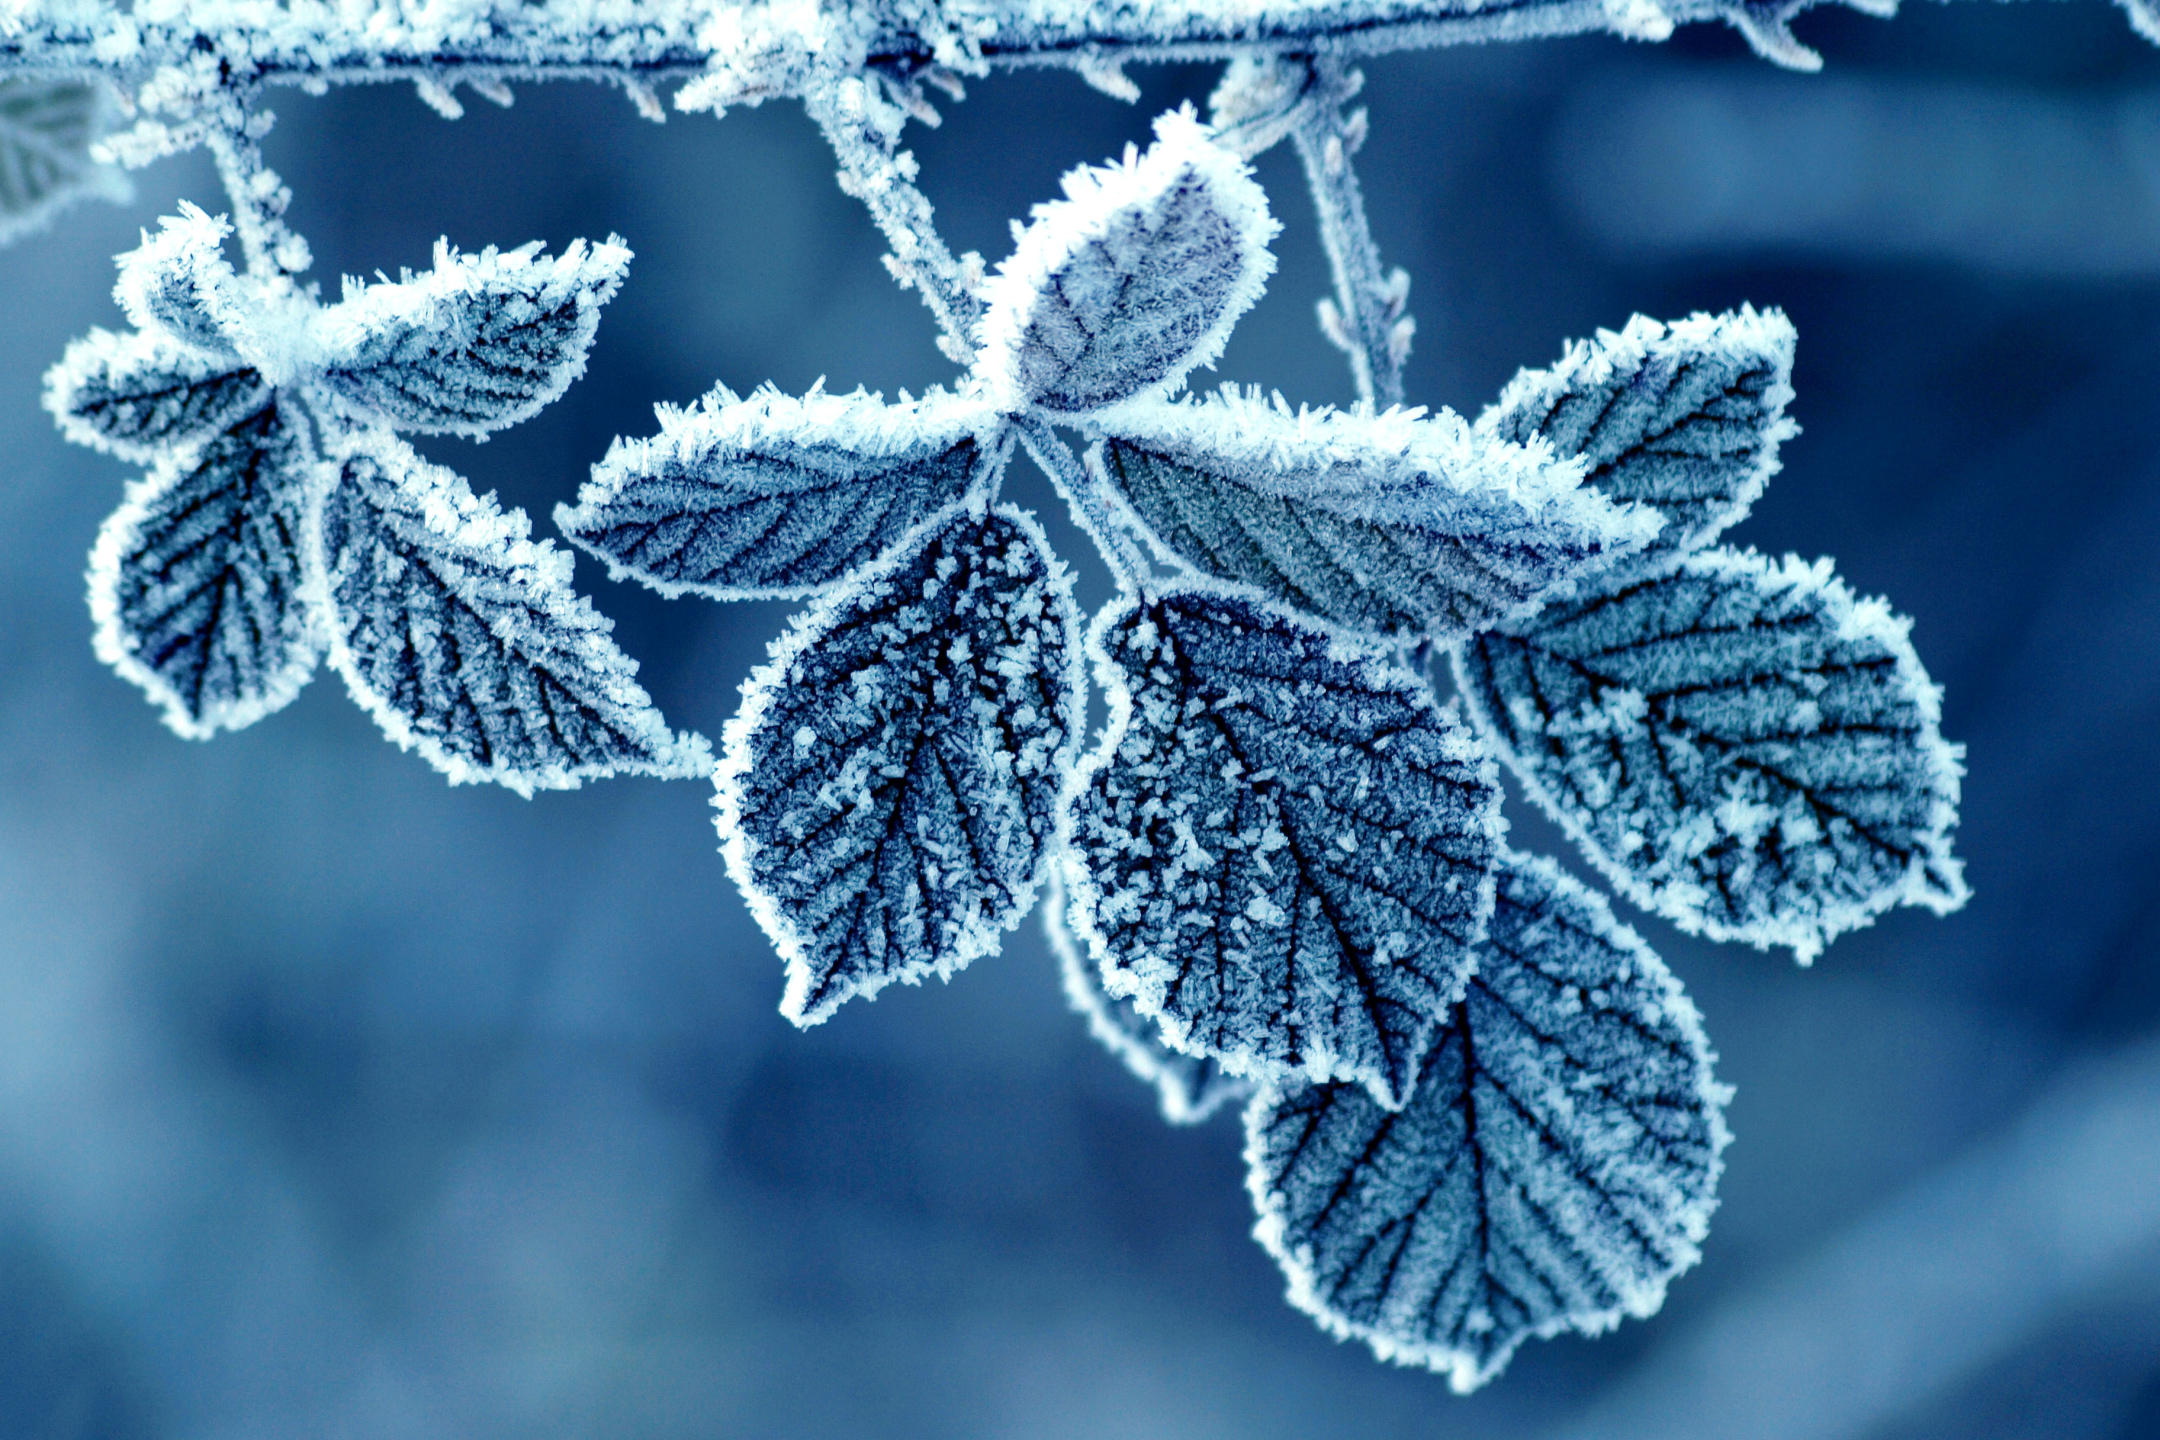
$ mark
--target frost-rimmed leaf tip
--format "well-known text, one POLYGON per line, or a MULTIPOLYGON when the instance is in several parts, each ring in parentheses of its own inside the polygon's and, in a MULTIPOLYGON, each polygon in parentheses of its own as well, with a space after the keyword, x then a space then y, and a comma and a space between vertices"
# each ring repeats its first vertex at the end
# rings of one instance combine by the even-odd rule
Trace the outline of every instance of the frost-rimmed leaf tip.
POLYGON ((1698 1260, 1729 1135, 1721 1113, 1732 1092, 1711 1077, 1712 1056, 1695 1009, 1656 955, 1597 896, 1546 861, 1509 852, 1503 857, 1494 913, 1466 996, 1434 1034, 1415 1095, 1395 1114, 1353 1085, 1319 1085, 1261 1091, 1246 1113, 1248 1184, 1260 1216, 1254 1233, 1289 1275, 1289 1299, 1334 1334, 1365 1340, 1380 1358, 1441 1371, 1463 1393, 1495 1377, 1523 1340, 1573 1330, 1591 1336, 1660 1308, 1670 1279, 1698 1260))
POLYGON ((1261 295, 1275 262, 1267 247, 1279 227, 1269 214, 1264 194, 1241 159, 1212 141, 1209 130, 1187 108, 1157 117, 1155 144, 1103 167, 1079 167, 1063 177, 1066 199, 1036 206, 1011 255, 986 282, 976 373, 989 396, 1011 411, 1034 408, 1058 417, 1096 414, 1137 397, 1168 395, 1193 368, 1216 360, 1237 320, 1261 295))
POLYGON ((1526 446, 1478 432, 1451 411, 1427 418, 1421 409, 1369 413, 1299 409, 1228 387, 1201 400, 1127 405, 1088 456, 1091 470, 1130 506, 1156 553, 1184 568, 1246 584, 1324 619, 1383 636, 1427 637, 1442 643, 1527 613, 1556 588, 1649 542, 1662 523, 1647 507, 1619 506, 1583 484, 1584 463, 1555 457, 1550 446, 1533 434, 1526 446))
POLYGON ((885 559, 796 618, 743 688, 744 704, 726 728, 714 804, 727 867, 788 968, 781 1012, 802 1026, 822 1022, 851 996, 872 997, 888 984, 949 976, 998 947, 1032 904, 1046 866, 1082 716, 1078 621, 1069 576, 1031 516, 977 497, 934 515, 885 559))
POLYGON ((692 593, 712 599, 809 598, 875 560, 926 518, 996 476, 1011 447, 1004 421, 986 400, 937 391, 889 405, 872 393, 826 394, 820 386, 798 399, 765 387, 743 400, 721 387, 687 409, 658 406, 659 435, 614 442, 581 490, 577 506, 558 506, 555 521, 573 543, 606 562, 612 579, 636 579, 670 598, 692 593))
POLYGON ((1108 727, 1077 773, 1065 853, 1070 923, 1087 944, 1111 996, 1132 998, 1172 1047, 1217 1058, 1232 1072, 1266 1080, 1355 1080, 1391 1109, 1409 1097, 1431 1028, 1461 994, 1492 902, 1492 868, 1503 826, 1494 765, 1464 726, 1382 647, 1314 622, 1251 592, 1180 583, 1107 606, 1090 632, 1089 652, 1106 693, 1108 727))

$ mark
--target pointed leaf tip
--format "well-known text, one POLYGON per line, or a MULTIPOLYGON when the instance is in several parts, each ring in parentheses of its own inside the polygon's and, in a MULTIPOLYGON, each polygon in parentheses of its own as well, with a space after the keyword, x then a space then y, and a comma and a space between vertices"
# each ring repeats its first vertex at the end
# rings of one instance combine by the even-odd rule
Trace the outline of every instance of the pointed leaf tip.
POLYGON ((1711 1077, 1709 1049, 1694 1009, 1658 958, 1589 891, 1543 860, 1510 854, 1503 861, 1490 929, 1464 1000, 1436 1032, 1408 1105, 1391 1114, 1355 1085, 1317 1085, 1262 1093, 1247 1111, 1249 1186, 1260 1215, 1256 1234, 1290 1276, 1290 1300, 1335 1334, 1365 1340, 1381 1358, 1433 1368, 1464 1393, 1495 1377, 1524 1339, 1575 1331, 1593 1335, 1659 1308, 1670 1278, 1694 1264, 1711 1215, 1727 1132, 1721 1114, 1730 1092, 1711 1077))
POLYGON ((1041 880, 1082 714, 1071 581, 1032 519, 1008 506, 984 511, 979 502, 948 507, 874 567, 800 616, 746 686, 743 707, 727 728, 715 802, 729 870, 788 967, 782 1012, 801 1025, 820 1023, 850 996, 871 997, 888 984, 949 976, 997 947, 1030 906, 1041 880))
POLYGON ((1461 993, 1491 901, 1491 871, 1502 827, 1492 765, 1469 732, 1433 704, 1429 690, 1377 646, 1352 640, 1258 598, 1213 587, 1178 586, 1107 608, 1091 633, 1090 652, 1107 693, 1110 726, 1076 778, 1067 867, 1070 923, 1089 946, 1111 995, 1130 996, 1173 1045, 1259 1079, 1355 1079, 1392 1107, 1408 1096, 1431 1028, 1461 993))
POLYGON ((1011 255, 988 282, 977 373, 990 394, 1011 411, 1033 406, 1054 415, 1091 415, 1141 395, 1166 395, 1194 368, 1218 357, 1235 322, 1259 297, 1275 264, 1267 246, 1279 227, 1268 213, 1265 196, 1239 157, 1218 146, 1189 109, 1158 117, 1154 145, 1106 167, 1082 167, 1065 176, 1066 199, 1039 205, 1011 255))

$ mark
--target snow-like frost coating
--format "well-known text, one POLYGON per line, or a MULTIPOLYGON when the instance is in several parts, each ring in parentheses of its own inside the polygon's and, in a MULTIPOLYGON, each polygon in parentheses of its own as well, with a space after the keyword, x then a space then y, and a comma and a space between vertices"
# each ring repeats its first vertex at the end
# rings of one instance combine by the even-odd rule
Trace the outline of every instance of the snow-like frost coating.
POLYGON ((1584 467, 1533 437, 1528 445, 1492 439, 1448 411, 1427 419, 1421 410, 1364 413, 1300 409, 1227 388, 1202 400, 1126 407, 1088 457, 1091 470, 1126 502, 1163 558, 1221 579, 1242 582, 1321 618, 1381 635, 1425 636, 1444 642, 1523 614, 1576 575, 1643 546, 1659 530, 1659 516, 1645 507, 1620 507, 1581 484, 1584 467))
POLYGON ((1078 623, 1069 576, 1031 517, 1008 506, 986 510, 980 497, 933 516, 884 561, 800 615, 743 688, 744 704, 726 728, 715 803, 728 869, 788 967, 782 1012, 801 1026, 821 1022, 850 996, 872 997, 887 984, 949 977, 977 957, 994 953, 1031 905, 1044 870, 1082 716, 1078 623))
POLYGON ((602 306, 618 291, 632 255, 617 236, 597 245, 576 239, 558 256, 546 256, 537 241, 503 253, 490 247, 477 256, 459 254, 444 240, 437 242, 433 270, 370 286, 347 277, 342 303, 324 311, 315 328, 324 388, 396 428, 479 437, 528 418, 557 397, 583 372, 602 306))
POLYGON ((232 334, 240 319, 239 281, 221 251, 232 226, 222 217, 211 217, 189 202, 181 201, 178 215, 162 217, 157 233, 144 232, 140 247, 119 256, 114 298, 131 321, 143 331, 161 331, 178 341, 214 355, 233 355, 232 334))
POLYGON ((153 463, 199 444, 230 421, 259 408, 269 393, 259 373, 228 354, 222 356, 179 343, 158 329, 115 333, 95 328, 71 344, 45 377, 44 405, 68 440, 139 463, 153 463))
POLYGON ((1170 1124, 1200 1124, 1226 1104, 1243 1103, 1254 1091, 1252 1080, 1232 1074, 1213 1058, 1188 1054, 1161 1041, 1157 1023, 1142 1015, 1132 999, 1111 996, 1065 922, 1064 886, 1057 868, 1053 865, 1045 891, 1042 916, 1045 935, 1059 966, 1069 1004, 1086 1020, 1091 1035, 1139 1079, 1157 1089, 1161 1114, 1170 1124))
POLYGON ((1215 144, 1189 109, 1157 117, 1155 144, 1104 167, 1078 167, 1063 178, 1066 199, 1037 205, 1012 254, 987 281, 976 372, 990 396, 1012 411, 1033 407, 1057 416, 1095 416, 1135 397, 1167 395, 1194 368, 1216 360, 1237 320, 1261 295, 1275 262, 1267 247, 1279 227, 1269 214, 1264 194, 1241 159, 1215 144))
POLYGON ((1107 606, 1090 633, 1089 652, 1108 698, 1108 730, 1078 771, 1069 819, 1068 920, 1090 947, 1110 994, 1132 998, 1169 1044, 1258 1079, 1356 1080, 1391 1108, 1408 1098, 1431 1029, 1462 991, 1491 904, 1492 866, 1503 827, 1493 765, 1467 730, 1381 648, 1316 624, 1252 594, 1181 584, 1107 606))
POLYGON ((306 435, 274 398, 258 396, 258 403, 197 448, 183 449, 129 486, 123 503, 102 526, 89 561, 89 595, 96 654, 160 705, 169 728, 190 739, 243 727, 290 702, 311 676, 324 642, 320 618, 304 593, 300 532, 321 484, 306 435))
POLYGON ((530 541, 527 517, 472 494, 462 477, 424 460, 387 431, 338 436, 329 458, 339 474, 309 529, 309 585, 328 615, 331 662, 356 700, 400 746, 417 752, 456 784, 493 781, 528 796, 538 789, 573 789, 586 779, 627 773, 686 779, 710 773, 713 761, 703 738, 671 733, 634 677, 637 667, 608 637, 613 625, 570 587, 571 557, 547 541, 530 541))
POLYGON ((1335 1334, 1365 1340, 1382 1359, 1432 1368, 1465 1393, 1496 1376, 1523 1340, 1573 1330, 1593 1335, 1659 1308, 1670 1279, 1696 1262, 1714 1205, 1730 1090, 1711 1078, 1711 1055, 1696 1011, 1657 956, 1596 896, 1547 861, 1506 853, 1490 928, 1465 998, 1435 1034, 1410 1103, 1391 1114, 1355 1085, 1318 1085, 1258 1095, 1246 1114, 1249 1185, 1260 1216, 1255 1233, 1289 1274, 1289 1299, 1335 1334))
POLYGON ((1743 518, 1779 467, 1779 448, 1799 430, 1784 413, 1794 394, 1790 381, 1796 334, 1782 312, 1742 306, 1737 312, 1703 314, 1667 324, 1637 315, 1621 330, 1570 345, 1555 367, 1522 371, 1476 422, 1480 433, 1523 443, 1542 437, 1560 456, 1585 460, 1590 484, 1615 500, 1654 507, 1667 523, 1651 544, 1585 583, 1607 588, 1666 572, 1743 518))
POLYGON ((741 400, 722 387, 687 409, 657 406, 660 434, 647 439, 615 441, 581 490, 577 506, 558 506, 556 523, 574 543, 607 563, 612 579, 634 578, 670 597, 693 594, 719 599, 808 598, 872 563, 931 514, 994 479, 1011 446, 995 408, 979 399, 936 392, 890 405, 871 393, 831 395, 818 388, 798 400, 767 388, 741 400))
POLYGON ((1938 697, 1908 639, 1910 623, 1880 601, 1855 598, 1829 564, 1716 548, 1686 560, 1674 574, 1587 599, 1554 604, 1517 631, 1474 636, 1456 654, 1457 677, 1473 716, 1536 797, 1628 898, 1712 939, 1790 946, 1806 962, 1831 939, 1897 904, 1919 904, 1944 914, 1968 896, 1949 844, 1959 800, 1962 749, 1941 738, 1938 697))

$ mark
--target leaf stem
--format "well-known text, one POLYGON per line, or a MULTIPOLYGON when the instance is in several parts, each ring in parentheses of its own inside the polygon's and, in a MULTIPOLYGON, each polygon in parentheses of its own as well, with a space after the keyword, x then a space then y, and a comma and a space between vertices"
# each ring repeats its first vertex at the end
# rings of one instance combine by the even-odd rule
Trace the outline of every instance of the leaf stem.
POLYGON ((281 281, 308 268, 313 260, 306 242, 283 218, 293 193, 265 162, 258 142, 274 122, 273 112, 255 109, 253 89, 225 95, 205 133, 205 142, 214 157, 221 181, 232 204, 234 226, 250 274, 281 281))
POLYGON ((1077 524, 1091 537, 1121 589, 1140 590, 1152 570, 1116 517, 1109 498, 1068 447, 1041 416, 1030 414, 1015 418, 1015 428, 1022 443, 1067 504, 1077 524))

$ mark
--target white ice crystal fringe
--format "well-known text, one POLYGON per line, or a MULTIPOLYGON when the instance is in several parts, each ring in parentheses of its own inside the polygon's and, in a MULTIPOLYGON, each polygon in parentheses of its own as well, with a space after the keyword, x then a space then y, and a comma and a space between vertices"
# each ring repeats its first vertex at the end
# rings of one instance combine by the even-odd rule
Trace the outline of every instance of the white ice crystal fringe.
POLYGON ((67 439, 139 463, 153 463, 191 448, 238 417, 256 411, 270 393, 258 373, 229 355, 221 357, 176 342, 158 330, 119 333, 95 329, 70 344, 61 361, 46 373, 44 403, 67 439))
POLYGON ((1059 966, 1069 1004, 1086 1020, 1091 1035, 1117 1058, 1130 1073, 1157 1090, 1163 1119, 1172 1124, 1199 1124, 1227 1104, 1242 1103, 1254 1092, 1251 1080, 1231 1074, 1212 1058, 1187 1054, 1162 1042, 1157 1024, 1143 1016, 1130 998, 1111 997, 1103 987, 1095 966, 1085 957, 1065 921, 1065 901, 1062 879, 1053 866, 1043 900, 1043 929, 1059 966))
POLYGON ((1581 483, 1584 467, 1533 436, 1526 447, 1478 433, 1451 411, 1427 419, 1420 410, 1365 413, 1299 409, 1226 388, 1202 401, 1127 407, 1088 458, 1093 473, 1124 499, 1163 558, 1218 578, 1241 582, 1317 616, 1379 635, 1427 636, 1444 643, 1524 614, 1576 575, 1643 547, 1659 530, 1659 516, 1646 508, 1617 506, 1581 483))
POLYGON ((240 322, 242 304, 236 276, 222 255, 222 245, 232 228, 224 217, 211 217, 189 202, 181 201, 179 215, 164 217, 156 234, 144 232, 141 246, 118 257, 118 277, 113 296, 131 321, 143 331, 161 331, 179 341, 210 354, 225 356, 234 354, 232 336, 240 322))
POLYGON ((21 78, 0 81, 0 246, 41 229, 60 211, 84 197, 123 203, 132 197, 132 185, 116 167, 94 161, 90 146, 111 126, 114 108, 108 86, 74 76, 21 78))
POLYGON ((1476 425, 1480 433, 1523 443, 1542 436, 1562 456, 1587 460, 1589 483, 1612 499, 1656 508, 1667 524, 1650 545, 1589 582, 1608 588, 1666 572, 1744 517, 1779 467, 1779 447, 1799 429, 1784 413, 1794 394, 1790 381, 1796 333, 1782 312, 1742 306, 1737 312, 1695 315, 1668 325, 1637 315, 1621 330, 1572 344, 1552 369, 1521 371, 1476 425))
POLYGON ((1068 921, 1087 943, 1111 995, 1132 998, 1169 1044, 1258 1079, 1356 1080, 1392 1109, 1409 1096, 1431 1029, 1461 993, 1491 905, 1492 865, 1503 827, 1492 761, 1425 685, 1374 645, 1309 621, 1252 593, 1181 584, 1107 606, 1091 630, 1088 650, 1107 695, 1108 728, 1077 774, 1068 823, 1068 921))
POLYGON ((1577 1331, 1591 1336, 1660 1308, 1670 1279, 1696 1262, 1714 1205, 1730 1090, 1711 1078, 1711 1055, 1696 1011, 1662 963, 1596 896, 1545 860, 1506 854, 1489 934, 1465 998, 1437 1033, 1408 1106, 1392 1114, 1355 1086, 1329 1085, 1262 1093, 1247 1111, 1249 1185, 1260 1216, 1255 1233, 1290 1276, 1289 1299, 1336 1335, 1363 1339, 1383 1359, 1435 1369, 1464 1393, 1495 1377, 1524 1339, 1577 1331))
POLYGON ((476 255, 460 255, 444 240, 437 243, 432 271, 370 286, 347 277, 342 303, 321 313, 314 340, 323 358, 322 386, 396 428, 479 437, 528 418, 561 394, 583 372, 602 306, 616 294, 632 255, 617 236, 598 244, 575 240, 558 256, 545 256, 538 241, 503 253, 491 247, 476 255))
POLYGON ((88 577, 96 654, 160 706, 167 726, 188 739, 243 727, 290 702, 311 676, 325 640, 320 616, 303 583, 301 536, 304 517, 317 501, 321 479, 305 434, 276 400, 256 392, 256 406, 194 448, 181 449, 128 488, 124 502, 103 525, 91 555, 88 577))
POLYGON ((1672 575, 1601 596, 1555 604, 1515 632, 1475 636, 1457 652, 1457 679, 1479 724, 1527 786, 1625 896, 1708 938, 1792 947, 1804 963, 1839 933, 1865 925, 1891 906, 1916 903, 1942 914, 1963 904, 1968 893, 1949 844, 1959 802, 1962 749, 1941 738, 1939 699, 1908 639, 1910 624, 1881 601, 1855 598, 1830 565, 1715 548, 1689 559, 1672 575))
POLYGON ((890 983, 946 978, 998 946, 1031 905, 1044 870, 1082 716, 1078 625, 1069 576, 1030 516, 977 497, 932 517, 886 560, 800 615, 743 688, 744 704, 726 728, 715 803, 727 867, 788 968, 781 1012, 802 1026, 821 1022, 850 996, 872 997, 890 983))
POLYGON ((331 664, 390 739, 420 755, 456 783, 494 781, 528 797, 534 790, 575 788, 584 780, 626 773, 685 779, 710 773, 713 761, 703 738, 671 733, 634 677, 637 666, 608 639, 612 624, 570 588, 570 554, 528 538, 528 519, 471 493, 463 478, 427 462, 387 431, 341 435, 329 456, 338 476, 312 522, 306 539, 310 589, 329 617, 331 664))
POLYGON ((891 405, 866 392, 832 396, 817 388, 799 400, 765 388, 742 401, 722 387, 688 409, 657 406, 660 433, 648 439, 615 440, 572 506, 557 507, 556 522, 572 542, 606 562, 612 579, 633 578, 670 597, 692 594, 718 599, 807 598, 870 564, 930 515, 995 480, 1011 444, 993 407, 978 399, 937 393, 891 405))
POLYGON ((1062 178, 1066 199, 1037 205, 1012 254, 987 282, 977 374, 991 397, 1012 412, 1032 407, 1057 416, 1095 416, 1135 397, 1167 395, 1192 369, 1216 360, 1238 318, 1261 296, 1275 263, 1267 247, 1279 227, 1268 213, 1265 196, 1238 156, 1216 145, 1188 108, 1157 117, 1155 144, 1104 167, 1079 167, 1062 178))

